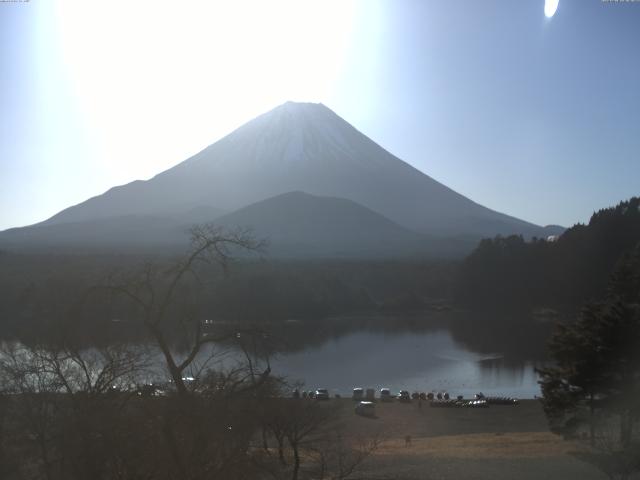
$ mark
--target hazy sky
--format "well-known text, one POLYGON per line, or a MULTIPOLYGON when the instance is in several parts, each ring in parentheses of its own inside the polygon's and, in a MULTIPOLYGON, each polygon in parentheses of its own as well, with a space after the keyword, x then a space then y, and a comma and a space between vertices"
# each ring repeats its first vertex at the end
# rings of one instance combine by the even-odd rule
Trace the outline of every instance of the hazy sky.
POLYGON ((248 120, 287 100, 322 102, 389 151, 438 180, 483 205, 540 224, 585 222, 593 211, 640 193, 640 2, 604 2, 600 0, 561 0, 553 18, 544 17, 544 0, 424 0, 284 2, 60 1, 33 0, 22 3, 0 3, 0 229, 37 222, 120 183, 147 178, 187 158, 248 120))

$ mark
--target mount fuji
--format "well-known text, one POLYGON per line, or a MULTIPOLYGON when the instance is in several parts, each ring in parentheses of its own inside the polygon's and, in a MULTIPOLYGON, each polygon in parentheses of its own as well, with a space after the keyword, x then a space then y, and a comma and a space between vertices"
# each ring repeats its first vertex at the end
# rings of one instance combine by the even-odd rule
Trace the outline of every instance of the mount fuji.
MULTIPOLYGON (((302 257, 306 245, 330 242, 332 251, 341 251, 341 238, 345 237, 344 223, 332 222, 327 212, 347 208, 353 224, 371 229, 370 245, 361 244, 364 251, 374 251, 376 243, 401 256, 408 244, 415 254, 416 238, 422 236, 425 246, 443 244, 433 239, 462 238, 475 240, 487 236, 514 234, 544 236, 558 232, 560 227, 542 227, 483 207, 440 183, 388 152, 322 104, 288 102, 257 117, 192 157, 146 181, 136 181, 110 189, 105 193, 62 211, 40 224, 0 233, 0 243, 28 245, 66 245, 77 244, 124 245, 128 243, 179 244, 188 224, 221 218, 221 223, 233 225, 234 211, 251 207, 249 217, 261 226, 256 232, 266 231, 271 217, 290 235, 274 235, 285 243, 296 244, 302 257), (298 203, 305 200, 293 210, 284 206, 288 202, 298 203), (312 242, 309 233, 313 231, 323 233, 312 242), (276 210, 267 200, 278 197, 276 210), (295 210, 289 219, 281 213, 295 210), (314 229, 302 227, 316 221, 314 229), (306 196, 286 194, 291 192, 303 192, 306 196), (316 219, 319 209, 325 213, 316 219)), ((235 215, 238 222, 247 220, 247 213, 235 215)))

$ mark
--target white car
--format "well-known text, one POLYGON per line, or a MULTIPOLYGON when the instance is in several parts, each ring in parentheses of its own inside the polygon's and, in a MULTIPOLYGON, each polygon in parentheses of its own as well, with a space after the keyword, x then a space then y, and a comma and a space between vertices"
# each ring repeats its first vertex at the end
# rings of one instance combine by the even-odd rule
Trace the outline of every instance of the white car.
POLYGON ((363 400, 364 396, 364 389, 358 387, 353 389, 353 393, 352 398, 354 401, 359 401, 363 400))
POLYGON ((391 392, 389 388, 382 388, 380 391, 380 400, 384 402, 391 402, 393 399, 391 392))

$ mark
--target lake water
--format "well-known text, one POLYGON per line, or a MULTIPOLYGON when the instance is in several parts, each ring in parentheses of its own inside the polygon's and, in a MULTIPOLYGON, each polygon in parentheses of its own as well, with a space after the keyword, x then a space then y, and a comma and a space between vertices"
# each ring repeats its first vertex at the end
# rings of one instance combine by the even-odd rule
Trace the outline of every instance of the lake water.
MULTIPOLYGON (((532 398, 541 394, 535 369, 543 363, 522 359, 528 357, 523 343, 545 343, 541 340, 533 341, 531 334, 525 334, 519 342, 511 332, 501 335, 499 331, 487 328, 477 331, 467 328, 452 328, 457 324, 450 319, 440 322, 430 319, 368 319, 362 323, 349 319, 327 320, 313 324, 295 323, 280 332, 271 332, 271 337, 287 341, 280 343, 279 353, 269 357, 273 374, 286 377, 290 383, 303 382, 302 390, 329 389, 331 394, 350 395, 354 387, 379 389, 385 387, 395 392, 402 389, 425 392, 447 391, 453 396, 460 395, 470 397, 479 392, 490 395, 532 398), (486 338, 492 339, 487 345, 486 338)), ((200 353, 196 363, 200 366, 227 369, 245 360, 238 349, 230 345, 210 345, 200 353), (213 352, 215 360, 207 363, 213 352)), ((160 381, 167 378, 164 360, 159 351, 152 347, 148 350, 149 365, 140 381, 160 381)))
POLYGON ((274 373, 285 376, 292 380, 305 381, 303 389, 328 388, 332 394, 349 395, 353 387, 376 388, 388 387, 396 392, 401 389, 412 391, 447 391, 453 395, 463 395, 467 397, 479 392, 489 395, 501 395, 522 398, 532 398, 540 393, 534 361, 509 361, 499 354, 482 354, 474 352, 455 340, 449 331, 444 328, 420 332, 393 332, 358 331, 345 334, 299 352, 281 355, 271 362, 274 373))

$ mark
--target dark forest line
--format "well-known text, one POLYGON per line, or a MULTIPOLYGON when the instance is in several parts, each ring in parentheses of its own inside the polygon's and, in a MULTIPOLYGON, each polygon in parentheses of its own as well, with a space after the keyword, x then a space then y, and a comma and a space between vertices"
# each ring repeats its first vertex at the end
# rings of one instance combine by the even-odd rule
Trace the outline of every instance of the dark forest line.
POLYGON ((527 242, 520 236, 498 237, 482 240, 478 246, 462 263, 453 288, 456 304, 468 309, 481 310, 521 311, 543 314, 551 309, 572 314, 588 301, 602 297, 605 293, 608 280, 618 261, 640 243, 640 198, 634 197, 613 207, 603 209, 593 214, 588 224, 577 224, 555 239, 533 239, 527 242))
MULTIPOLYGON (((211 265, 200 265, 197 276, 186 279, 180 293, 181 300, 173 313, 176 319, 186 316, 215 321, 219 325, 251 324, 273 329, 295 321, 313 325, 334 316, 366 314, 371 315, 405 313, 427 310, 439 311, 449 307, 452 296, 451 289, 457 266, 455 262, 411 261, 285 261, 239 260, 231 264, 226 273, 211 265)), ((170 268, 174 258, 157 256, 109 255, 98 256, 17 254, 6 252, 0 255, 0 288, 3 300, 0 304, 0 335, 4 338, 35 340, 55 338, 58 331, 74 331, 83 343, 106 343, 117 340, 143 340, 146 334, 136 319, 137 312, 131 304, 108 295, 92 295, 89 300, 84 298, 87 291, 93 287, 122 278, 130 278, 151 265, 159 269, 170 268)), ((174 338, 179 342, 180 330, 177 326, 174 338)))

